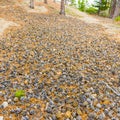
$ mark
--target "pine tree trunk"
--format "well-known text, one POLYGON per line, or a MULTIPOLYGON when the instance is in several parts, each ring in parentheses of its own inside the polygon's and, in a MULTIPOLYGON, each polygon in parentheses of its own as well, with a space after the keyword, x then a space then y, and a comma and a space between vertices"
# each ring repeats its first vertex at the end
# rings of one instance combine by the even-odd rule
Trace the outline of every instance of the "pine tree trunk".
POLYGON ((60 13, 61 15, 65 15, 65 6, 64 2, 66 1, 62 0, 61 0, 61 4, 60 13))
POLYGON ((34 9, 34 0, 30 0, 30 8, 34 9))
POLYGON ((100 15, 101 7, 102 0, 99 0, 100 5, 99 6, 98 11, 98 15, 100 15))
POLYGON ((98 15, 100 15, 100 6, 98 9, 98 15))
POLYGON ((113 18, 114 12, 115 12, 116 4, 117 1, 115 0, 111 0, 110 11, 109 10, 110 18, 113 18))
POLYGON ((115 11, 113 17, 113 19, 118 16, 120 15, 120 0, 118 0, 117 4, 116 5, 115 11))
POLYGON ((47 4, 47 0, 44 0, 44 3, 47 4))
POLYGON ((67 0, 65 0, 65 5, 67 5, 67 0))

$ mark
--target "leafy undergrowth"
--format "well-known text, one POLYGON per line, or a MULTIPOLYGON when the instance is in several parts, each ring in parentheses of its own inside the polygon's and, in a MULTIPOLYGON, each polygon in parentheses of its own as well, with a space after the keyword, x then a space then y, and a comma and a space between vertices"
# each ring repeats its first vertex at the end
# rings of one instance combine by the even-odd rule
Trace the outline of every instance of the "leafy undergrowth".
POLYGON ((115 21, 118 21, 116 22, 120 21, 120 16, 119 16, 115 18, 115 21))
POLYGON ((87 10, 86 8, 86 12, 90 14, 97 14, 97 9, 93 7, 89 7, 87 10))
POLYGON ((17 90, 15 93, 15 97, 20 98, 24 96, 25 96, 25 91, 23 90, 17 90))

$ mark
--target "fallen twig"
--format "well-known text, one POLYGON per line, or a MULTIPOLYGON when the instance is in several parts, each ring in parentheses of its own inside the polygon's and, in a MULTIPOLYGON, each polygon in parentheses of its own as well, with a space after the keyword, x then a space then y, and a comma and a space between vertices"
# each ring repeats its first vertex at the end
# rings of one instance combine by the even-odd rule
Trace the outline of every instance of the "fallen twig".
POLYGON ((109 89, 118 96, 120 97, 120 93, 116 90, 113 90, 115 89, 111 87, 105 82, 103 81, 98 83, 103 84, 105 84, 108 89, 109 89))

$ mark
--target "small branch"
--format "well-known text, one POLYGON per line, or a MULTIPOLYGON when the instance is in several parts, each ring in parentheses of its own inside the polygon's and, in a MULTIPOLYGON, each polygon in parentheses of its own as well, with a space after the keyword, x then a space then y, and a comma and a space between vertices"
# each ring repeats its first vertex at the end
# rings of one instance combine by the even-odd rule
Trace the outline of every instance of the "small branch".
POLYGON ((53 100, 51 99, 47 96, 47 98, 49 101, 50 103, 50 101, 54 104, 53 100))
POLYGON ((98 82, 101 84, 107 85, 105 86, 118 96, 120 97, 120 93, 116 90, 108 85, 107 83, 102 81, 103 82, 98 82))

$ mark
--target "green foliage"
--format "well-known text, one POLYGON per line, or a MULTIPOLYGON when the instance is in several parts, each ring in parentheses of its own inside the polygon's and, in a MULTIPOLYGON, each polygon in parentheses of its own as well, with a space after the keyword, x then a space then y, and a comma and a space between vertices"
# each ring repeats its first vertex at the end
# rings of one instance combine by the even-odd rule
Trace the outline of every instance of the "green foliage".
POLYGON ((20 97, 25 96, 25 91, 23 90, 17 90, 15 93, 15 97, 22 98, 20 97))
POLYGON ((71 0, 71 4, 72 6, 76 5, 75 0, 71 0))
POLYGON ((99 10, 97 11, 102 11, 107 10, 110 6, 110 2, 109 4, 108 0, 95 0, 95 4, 93 6, 97 8, 99 10))
POLYGON ((78 0, 78 9, 82 11, 85 11, 87 1, 85 0, 78 0))
POLYGON ((100 12, 100 16, 105 17, 109 17, 109 9, 105 10, 100 12))
POLYGON ((120 21, 120 16, 119 16, 115 18, 115 21, 120 21))
POLYGON ((97 14, 97 9, 93 7, 90 7, 86 9, 86 12, 90 14, 97 14))

